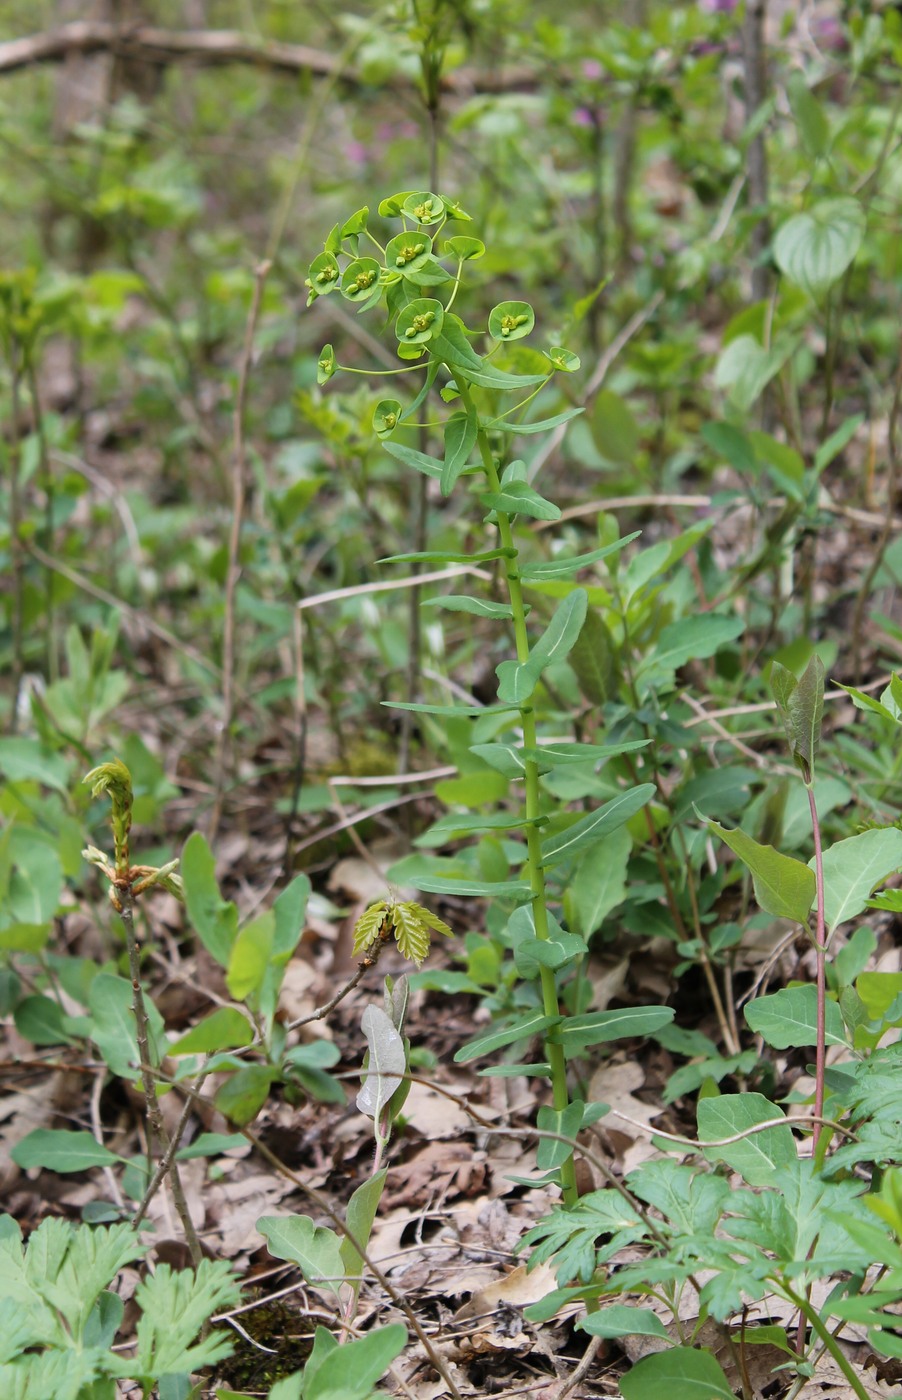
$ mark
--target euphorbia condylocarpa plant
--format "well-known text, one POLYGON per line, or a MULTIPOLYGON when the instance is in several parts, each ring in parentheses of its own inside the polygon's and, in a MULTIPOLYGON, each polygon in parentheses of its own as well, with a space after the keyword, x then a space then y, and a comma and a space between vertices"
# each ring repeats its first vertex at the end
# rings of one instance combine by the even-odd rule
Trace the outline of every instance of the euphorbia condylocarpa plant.
MULTIPOLYGON (((522 989, 517 1012, 457 1053, 460 1061, 542 1038, 543 1056, 535 1063, 499 1066, 495 1072, 546 1076, 551 1082, 552 1105, 539 1109, 538 1126, 552 1135, 541 1140, 537 1162, 572 1204, 577 1198, 572 1139, 605 1112, 605 1106, 570 1100, 567 1061, 597 1043, 653 1032, 673 1017, 665 1006, 589 1012, 576 984, 588 944, 559 920, 563 890, 574 861, 637 814, 655 795, 652 783, 620 790, 596 810, 578 815, 561 809, 542 779, 570 765, 601 765, 608 757, 642 746, 642 740, 614 745, 575 743, 568 715, 556 715, 553 732, 539 736, 539 713, 550 706, 544 678, 564 663, 587 617, 587 593, 571 581, 623 547, 622 539, 581 555, 537 560, 523 522, 556 520, 561 510, 532 486, 526 465, 510 449, 517 436, 547 432, 582 411, 572 406, 536 422, 524 414, 556 374, 578 371, 579 359, 563 346, 507 352, 536 328, 533 308, 524 301, 503 301, 472 327, 456 311, 466 269, 486 252, 483 242, 464 231, 471 219, 454 200, 431 192, 405 191, 380 202, 378 215, 401 229, 383 243, 370 228, 367 208, 334 227, 309 271, 310 300, 337 292, 362 313, 378 309, 389 320, 402 364, 397 370, 363 372, 401 375, 404 386, 419 380, 406 398, 383 398, 374 405, 373 430, 392 458, 437 482, 442 497, 463 493, 474 513, 473 533, 489 532, 484 548, 462 553, 437 550, 393 556, 382 564, 477 564, 497 569, 504 601, 454 593, 427 602, 493 622, 509 637, 512 654, 497 665, 497 702, 491 705, 407 703, 400 706, 451 723, 467 718, 477 727, 470 750, 472 766, 501 784, 498 810, 486 811, 484 795, 472 800, 478 812, 454 811, 441 818, 429 834, 453 841, 475 838, 451 863, 421 861, 411 881, 430 893, 486 898, 512 952, 522 989), (411 427, 443 442, 438 456, 411 445, 411 427), (441 414, 422 425, 416 416, 428 399, 441 414), (535 616, 548 598, 559 600, 541 625, 535 616), (565 1015, 565 995, 578 1014, 565 1015)), ((330 344, 320 354, 318 381, 323 385, 341 368, 330 344)))

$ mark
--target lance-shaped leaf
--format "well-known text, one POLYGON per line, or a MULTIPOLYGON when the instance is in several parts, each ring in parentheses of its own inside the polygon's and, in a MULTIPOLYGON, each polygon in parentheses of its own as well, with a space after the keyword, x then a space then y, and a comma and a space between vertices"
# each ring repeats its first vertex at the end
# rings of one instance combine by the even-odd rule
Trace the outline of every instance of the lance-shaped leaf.
POLYGON ((386 1013, 379 1007, 368 1005, 363 1013, 361 1024, 368 1046, 367 1077, 357 1096, 356 1103, 359 1111, 377 1121, 406 1073, 407 1061, 403 1039, 386 1013))
POLYGON ((498 692, 500 700, 520 704, 529 699, 543 671, 555 662, 565 659, 579 635, 586 614, 587 596, 584 590, 576 589, 562 600, 552 617, 546 630, 533 647, 527 660, 520 662, 509 661, 500 663, 496 670, 499 680, 498 692))
POLYGON ((655 784, 642 784, 619 794, 595 812, 591 813, 545 841, 542 846, 542 860, 546 868, 564 859, 569 859, 610 832, 624 825, 629 819, 652 799, 656 792, 655 784))
POLYGON ((814 872, 801 862, 777 852, 772 846, 760 844, 739 829, 731 830, 725 828, 715 821, 709 820, 707 824, 712 833, 720 837, 747 865, 752 875, 756 900, 762 910, 775 916, 788 918, 804 925, 815 898, 816 882, 814 872))
POLYGON ((478 419, 475 410, 471 408, 469 410, 456 412, 450 416, 445 425, 444 438, 445 453, 440 485, 442 496, 448 496, 466 464, 477 437, 478 419))
POLYGON ((771 688, 784 725, 791 754, 807 785, 812 781, 814 774, 814 762, 817 750, 823 716, 824 684, 824 668, 819 656, 813 655, 801 678, 797 680, 795 676, 778 662, 773 662, 771 674, 771 688))

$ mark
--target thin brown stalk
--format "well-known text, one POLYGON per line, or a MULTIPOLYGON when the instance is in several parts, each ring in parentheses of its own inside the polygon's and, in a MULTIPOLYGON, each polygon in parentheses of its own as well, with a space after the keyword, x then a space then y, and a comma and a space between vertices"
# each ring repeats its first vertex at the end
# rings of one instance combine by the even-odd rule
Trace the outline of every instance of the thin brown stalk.
POLYGON ((232 747, 232 729, 235 705, 235 602, 237 585, 241 575, 240 550, 246 496, 247 470, 244 430, 247 395, 254 340, 266 281, 272 266, 271 260, 262 260, 255 270, 254 288, 246 323, 233 416, 232 508, 228 550, 228 566, 225 589, 222 667, 222 713, 214 760, 214 800, 209 822, 208 837, 211 843, 215 840, 221 817, 225 788, 231 769, 232 747))
MULTIPOLYGON (((124 887, 118 890, 121 916, 125 930, 133 992, 133 1008, 136 1024, 136 1033, 145 1103, 150 1139, 155 1143, 165 1159, 170 1150, 170 1141, 160 1110, 149 1045, 148 1022, 140 973, 140 954, 134 920, 134 903, 129 881, 124 880, 124 887)), ((199 1240, 186 1201, 177 1162, 173 1151, 167 1166, 173 1202, 182 1226, 194 1266, 198 1266, 203 1256, 199 1240)))

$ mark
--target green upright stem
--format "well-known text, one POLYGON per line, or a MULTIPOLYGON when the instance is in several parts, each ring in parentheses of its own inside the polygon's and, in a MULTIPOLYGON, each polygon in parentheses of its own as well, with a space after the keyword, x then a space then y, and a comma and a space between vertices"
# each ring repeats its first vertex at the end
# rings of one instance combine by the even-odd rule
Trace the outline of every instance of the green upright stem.
MULTIPOLYGON (((527 758, 524 767, 525 801, 525 831, 528 859, 528 869, 536 936, 544 941, 549 938, 547 896, 537 820, 541 816, 538 763, 527 758)), ((519 573, 518 556, 509 514, 496 510, 500 540, 505 549, 512 551, 505 560, 507 586, 512 613, 517 659, 522 663, 528 660, 530 651, 521 578, 519 573)), ((570 1104, 563 1046, 546 1039, 545 1052, 550 1065, 554 1109, 560 1113, 570 1104)), ((545 1016, 560 1016, 560 1009, 554 971, 544 965, 540 969, 540 982, 545 1016)), ((490 488, 494 493, 501 490, 499 475, 486 432, 480 427, 477 434, 477 441, 490 488)), ((564 1204, 573 1205, 578 1199, 574 1160, 572 1154, 561 1168, 564 1204)), ((531 704, 520 707, 524 747, 533 751, 538 747, 535 715, 531 704)), ((461 401, 468 413, 475 414, 475 407, 468 387, 457 374, 456 381, 461 401)))
POLYGON ((816 1122, 813 1139, 814 1157, 818 1168, 823 1165, 831 1135, 822 1123, 825 1095, 826 1044, 826 934, 824 901, 825 889, 821 835, 813 788, 810 783, 806 785, 811 815, 814 841, 817 906, 815 938, 817 1010, 816 1015, 816 1061, 814 1113, 816 1122))

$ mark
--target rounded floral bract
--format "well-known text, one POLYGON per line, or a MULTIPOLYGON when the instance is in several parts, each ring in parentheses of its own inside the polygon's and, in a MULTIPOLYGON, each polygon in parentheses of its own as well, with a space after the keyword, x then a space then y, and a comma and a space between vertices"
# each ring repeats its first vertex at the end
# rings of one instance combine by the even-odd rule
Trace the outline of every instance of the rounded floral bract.
POLYGON ((498 341, 511 341, 524 337, 532 331, 535 325, 535 313, 528 303, 517 301, 509 301, 498 304, 491 312, 488 319, 489 334, 498 341))
POLYGON ((396 335, 402 344, 423 344, 433 339, 441 331, 444 315, 443 304, 434 298, 418 298, 407 305, 399 314, 396 323, 396 335))

